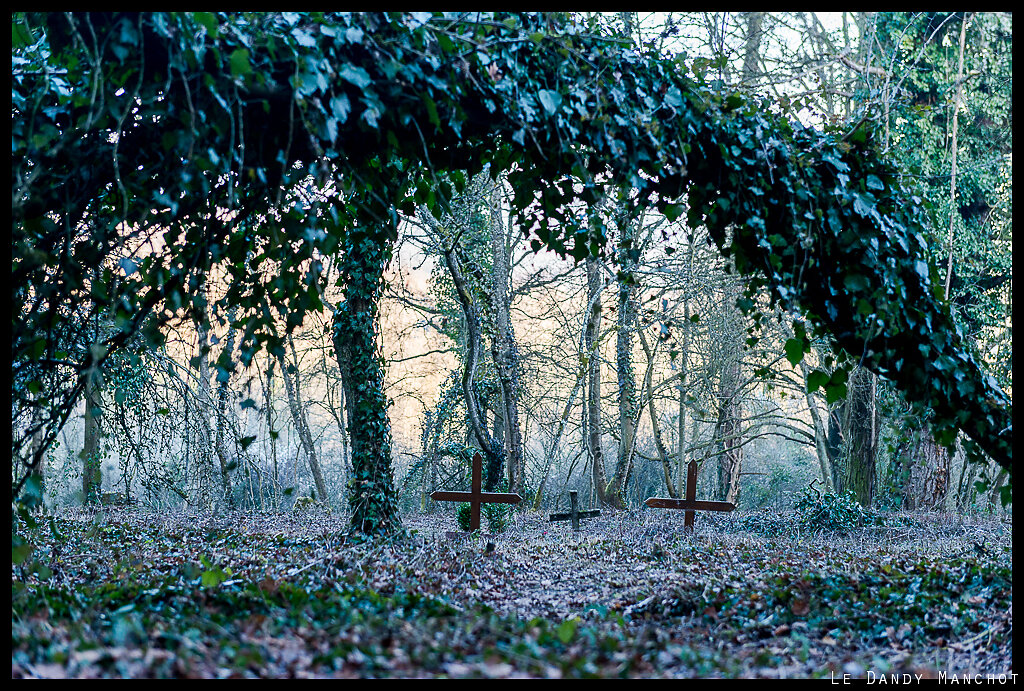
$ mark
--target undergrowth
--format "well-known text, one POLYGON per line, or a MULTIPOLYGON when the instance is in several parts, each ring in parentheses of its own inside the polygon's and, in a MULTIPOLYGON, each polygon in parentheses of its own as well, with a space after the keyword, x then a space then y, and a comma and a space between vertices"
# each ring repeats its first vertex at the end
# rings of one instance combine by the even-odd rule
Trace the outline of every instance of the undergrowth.
POLYGON ((804 526, 799 519, 817 508, 789 517, 790 532, 750 530, 754 517, 699 516, 695 531, 682 531, 682 516, 655 512, 609 513, 590 521, 579 535, 536 514, 510 513, 507 531, 487 539, 446 541, 435 517, 409 517, 405 537, 388 542, 348 544, 340 534, 345 519, 312 513, 300 517, 241 515, 210 519, 133 514, 127 511, 71 512, 38 522, 33 555, 12 573, 12 676, 129 676, 133 677, 230 676, 517 676, 550 677, 627 676, 828 676, 859 664, 861 670, 934 672, 956 667, 994 673, 1010 670, 1012 558, 1009 523, 905 516, 898 522, 836 530, 804 526))

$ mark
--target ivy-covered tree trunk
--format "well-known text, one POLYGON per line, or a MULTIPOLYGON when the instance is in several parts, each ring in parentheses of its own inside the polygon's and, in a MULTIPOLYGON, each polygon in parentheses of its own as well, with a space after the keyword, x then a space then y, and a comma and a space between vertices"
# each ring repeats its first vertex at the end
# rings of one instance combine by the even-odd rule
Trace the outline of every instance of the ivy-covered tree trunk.
POLYGON ((493 254, 491 303, 494 331, 491 342, 492 356, 501 390, 501 405, 495 407, 495 440, 504 439, 510 492, 523 493, 524 467, 519 412, 520 370, 519 353, 511 320, 509 286, 511 263, 501 216, 500 199, 500 189, 496 184, 492 192, 490 229, 493 254), (500 434, 498 427, 499 419, 501 423, 500 434))
MULTIPOLYGON (((615 470, 608 493, 622 495, 631 469, 638 418, 638 396, 632 355, 633 337, 637 324, 636 284, 632 272, 636 269, 639 252, 633 245, 635 232, 634 224, 630 223, 623 228, 623 246, 620 250, 622 278, 618 284, 616 348, 616 359, 619 442, 615 470)), ((624 499, 620 496, 617 502, 624 505, 624 499)))
POLYGON ((45 496, 46 478, 46 462, 44 457, 42 424, 44 411, 42 402, 39 402, 32 410, 31 425, 35 431, 30 438, 29 453, 22 458, 25 470, 33 471, 39 476, 41 496, 45 496), (40 459, 33 468, 27 464, 38 457, 40 459))
POLYGON ((850 376, 848 386, 848 395, 844 409, 843 429, 845 442, 844 449, 846 457, 846 481, 843 489, 852 491, 858 502, 865 507, 870 506, 874 498, 876 482, 876 445, 875 376, 863 367, 857 366, 850 376))
POLYGON ((264 386, 264 404, 266 426, 269 433, 270 458, 272 465, 272 474, 273 486, 276 492, 280 485, 279 468, 277 453, 277 439, 278 435, 274 427, 273 411, 274 407, 274 401, 272 367, 271 355, 268 350, 266 371, 267 375, 264 386))
POLYGON ((351 512, 351 527, 355 533, 366 536, 388 535, 400 529, 391 452, 392 442, 387 400, 384 389, 384 368, 378 345, 379 327, 378 303, 384 266, 390 255, 390 248, 379 237, 357 230, 350 233, 340 264, 344 285, 344 300, 335 309, 333 339, 344 388, 352 464, 352 473, 349 485, 349 501, 351 512))
POLYGON ((84 384, 84 400, 85 408, 84 423, 85 429, 82 455, 83 465, 83 499, 85 503, 93 503, 99 501, 102 483, 101 468, 100 438, 102 432, 100 423, 101 411, 100 389, 95 377, 91 373, 87 373, 84 384))

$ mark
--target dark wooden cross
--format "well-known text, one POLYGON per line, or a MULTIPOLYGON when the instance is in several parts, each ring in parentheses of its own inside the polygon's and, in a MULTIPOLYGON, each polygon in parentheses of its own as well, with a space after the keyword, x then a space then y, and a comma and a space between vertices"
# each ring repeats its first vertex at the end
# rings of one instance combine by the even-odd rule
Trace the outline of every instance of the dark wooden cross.
POLYGON ((571 489, 569 492, 571 508, 569 512, 565 513, 554 513, 549 515, 549 522, 571 520, 574 532, 579 532, 579 519, 584 518, 596 517, 600 515, 600 510, 579 511, 578 504, 577 491, 571 489))
POLYGON ((522 499, 517 493, 498 493, 482 492, 482 458, 478 451, 472 459, 472 487, 470 492, 435 491, 430 494, 431 498, 438 501, 446 501, 469 502, 471 507, 470 531, 474 532, 480 529, 480 508, 482 503, 518 504, 522 499))
POLYGON ((728 512, 736 508, 734 504, 727 502, 696 500, 697 463, 692 459, 687 466, 686 499, 678 499, 653 497, 646 500, 646 505, 655 508, 681 509, 685 510, 684 526, 688 529, 692 530, 694 522, 695 510, 728 512))

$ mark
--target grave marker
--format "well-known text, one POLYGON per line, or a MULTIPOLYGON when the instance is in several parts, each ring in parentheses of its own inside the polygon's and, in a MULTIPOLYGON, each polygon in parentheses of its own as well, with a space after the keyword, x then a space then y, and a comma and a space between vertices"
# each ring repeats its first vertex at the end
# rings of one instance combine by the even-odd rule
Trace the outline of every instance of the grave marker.
POLYGON ((736 509, 735 505, 729 502, 696 500, 697 463, 693 459, 688 463, 687 472, 686 499, 661 498, 657 497, 648 498, 645 503, 648 507, 657 508, 680 509, 685 510, 684 526, 692 531, 694 520, 695 510, 727 512, 736 509))
POLYGON ((595 517, 600 515, 600 510, 578 511, 578 504, 577 491, 571 489, 569 492, 571 508, 569 512, 563 513, 554 513, 549 515, 549 522, 571 520, 574 532, 578 532, 580 528, 579 525, 580 518, 586 518, 595 517))
POLYGON ((515 505, 523 499, 516 493, 500 493, 482 492, 482 458, 478 451, 472 458, 472 486, 470 492, 435 491, 430 494, 431 498, 437 501, 453 501, 470 503, 471 507, 470 531, 474 532, 480 529, 480 508, 482 503, 498 503, 515 505))

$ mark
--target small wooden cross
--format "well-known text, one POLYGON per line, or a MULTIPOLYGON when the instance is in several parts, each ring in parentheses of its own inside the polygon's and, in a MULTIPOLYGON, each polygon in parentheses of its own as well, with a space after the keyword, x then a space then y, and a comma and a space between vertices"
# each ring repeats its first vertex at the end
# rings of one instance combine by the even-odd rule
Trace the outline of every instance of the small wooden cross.
POLYGON ((472 459, 472 487, 470 492, 435 491, 430 494, 431 498, 438 501, 446 501, 469 502, 471 507, 470 531, 474 532, 480 529, 480 508, 482 503, 518 504, 522 499, 517 493, 498 493, 482 492, 482 458, 478 451, 472 459))
POLYGON ((549 522, 571 520, 572 526, 575 532, 580 531, 579 522, 581 518, 586 518, 595 517, 600 515, 600 510, 579 511, 578 504, 577 491, 571 489, 569 492, 571 508, 569 512, 565 513, 554 513, 549 515, 549 522))
POLYGON ((645 504, 653 508, 684 509, 685 513, 684 525, 687 529, 693 530, 695 510, 702 510, 726 512, 736 509, 734 504, 727 502, 696 500, 697 463, 692 459, 687 466, 687 474, 686 499, 677 499, 652 497, 646 500, 645 504))

